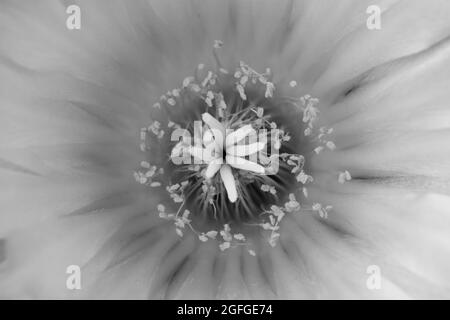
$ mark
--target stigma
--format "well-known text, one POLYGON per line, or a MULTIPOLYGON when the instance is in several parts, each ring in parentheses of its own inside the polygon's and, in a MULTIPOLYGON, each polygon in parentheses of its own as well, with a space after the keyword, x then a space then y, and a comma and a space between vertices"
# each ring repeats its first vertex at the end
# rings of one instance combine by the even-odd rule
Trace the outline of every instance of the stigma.
POLYGON ((256 162, 246 160, 244 156, 250 156, 260 151, 266 147, 266 142, 260 142, 241 144, 241 141, 248 137, 253 133, 257 133, 250 124, 241 126, 235 131, 226 128, 225 124, 220 122, 209 113, 203 113, 202 118, 209 128, 205 133, 202 139, 203 148, 191 147, 186 150, 194 157, 200 158, 207 166, 203 176, 209 181, 215 177, 218 172, 227 193, 228 200, 233 203, 237 201, 238 197, 238 193, 237 184, 232 172, 233 169, 243 170, 253 174, 265 174, 265 168, 256 162))

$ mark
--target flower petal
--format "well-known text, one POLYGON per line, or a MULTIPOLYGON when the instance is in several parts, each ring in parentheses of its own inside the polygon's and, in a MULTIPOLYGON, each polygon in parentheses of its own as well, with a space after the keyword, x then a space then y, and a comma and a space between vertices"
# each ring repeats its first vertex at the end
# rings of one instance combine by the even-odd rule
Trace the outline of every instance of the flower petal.
POLYGON ((236 185, 233 174, 232 175, 231 167, 227 165, 223 165, 220 170, 220 174, 224 185, 227 191, 228 198, 232 203, 236 202, 237 198, 237 192, 236 185))
POLYGON ((246 159, 238 157, 227 155, 226 158, 226 163, 235 168, 250 171, 261 174, 265 174, 265 170, 264 167, 254 162, 246 160, 246 159))

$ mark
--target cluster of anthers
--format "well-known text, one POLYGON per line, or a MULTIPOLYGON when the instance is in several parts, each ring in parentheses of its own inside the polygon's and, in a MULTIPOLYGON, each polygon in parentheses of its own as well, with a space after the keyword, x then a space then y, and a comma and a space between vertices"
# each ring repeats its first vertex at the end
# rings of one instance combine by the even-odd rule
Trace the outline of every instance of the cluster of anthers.
MULTIPOLYGON (((213 52, 216 63, 215 70, 205 70, 205 65, 201 64, 197 67, 195 75, 185 78, 181 86, 167 92, 152 107, 152 121, 149 126, 141 129, 141 149, 147 157, 134 173, 136 181, 143 185, 161 190, 174 205, 165 206, 161 203, 156 207, 160 218, 173 222, 177 236, 184 237, 186 226, 203 242, 216 240, 221 251, 240 245, 246 245, 249 254, 256 254, 249 237, 242 230, 256 227, 273 248, 280 236, 280 223, 287 214, 297 214, 308 211, 316 214, 321 218, 327 218, 332 206, 314 202, 307 206, 308 191, 307 185, 313 182, 313 177, 305 172, 305 156, 296 152, 298 141, 306 139, 313 145, 311 152, 318 154, 325 150, 332 151, 337 147, 329 138, 334 129, 314 126, 318 118, 318 99, 305 95, 295 98, 277 95, 270 68, 260 74, 244 62, 240 62, 234 72, 230 72, 221 65, 218 52, 223 44, 216 40, 213 52), (283 111, 276 110, 281 106, 293 109, 298 119, 295 126, 287 127, 303 137, 294 140, 283 125, 283 111), (192 125, 196 121, 203 121, 200 128, 192 125), (199 220, 217 223, 199 223, 199 220)), ((338 173, 339 184, 351 179, 350 173, 346 170, 338 173)), ((292 88, 297 87, 297 81, 291 81, 288 85, 292 88)))

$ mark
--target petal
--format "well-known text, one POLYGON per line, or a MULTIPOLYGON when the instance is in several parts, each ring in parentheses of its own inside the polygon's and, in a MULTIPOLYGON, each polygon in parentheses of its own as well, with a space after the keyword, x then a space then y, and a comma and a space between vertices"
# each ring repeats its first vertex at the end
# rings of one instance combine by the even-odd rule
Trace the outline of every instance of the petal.
POLYGON ((255 131, 251 125, 246 125, 231 133, 226 136, 226 146, 228 146, 233 145, 237 143, 253 132, 255 132, 255 131))
POLYGON ((227 147, 226 151, 228 155, 235 156, 245 156, 254 154, 262 150, 266 145, 266 143, 260 142, 256 142, 258 143, 239 145, 233 145, 229 147, 227 147))
MULTIPOLYGON (((343 84, 347 81, 353 79, 371 68, 402 57, 408 56, 426 49, 445 38, 448 34, 449 22, 448 15, 450 11, 449 1, 431 1, 432 5, 425 5, 419 0, 413 0, 406 2, 379 3, 382 10, 382 29, 383 36, 366 28, 365 23, 367 16, 361 8, 357 8, 361 15, 350 7, 347 14, 357 14, 354 18, 361 19, 359 26, 353 30, 351 35, 340 37, 331 53, 332 68, 326 68, 314 85, 317 92, 324 93, 331 90, 334 86, 343 84), (390 43, 389 50, 381 50, 382 43, 390 43), (414 24, 410 24, 411 17, 414 17, 414 24), (348 67, 350 62, 352 68, 348 67)), ((366 7, 370 4, 361 2, 361 5, 366 7)), ((298 68, 295 72, 302 71, 298 68)), ((315 50, 311 46, 309 50, 315 50)))
POLYGON ((260 165, 254 162, 249 161, 243 158, 227 155, 226 158, 226 163, 235 168, 250 171, 261 174, 265 174, 265 168, 260 165))
POLYGON ((225 187, 227 191, 227 194, 229 199, 232 203, 236 202, 237 198, 237 192, 236 185, 233 174, 232 175, 231 167, 227 165, 223 165, 220 170, 220 174, 225 187))
POLYGON ((220 168, 222 166, 223 162, 222 158, 216 158, 209 163, 207 169, 205 173, 205 177, 208 179, 212 178, 217 172, 220 168))

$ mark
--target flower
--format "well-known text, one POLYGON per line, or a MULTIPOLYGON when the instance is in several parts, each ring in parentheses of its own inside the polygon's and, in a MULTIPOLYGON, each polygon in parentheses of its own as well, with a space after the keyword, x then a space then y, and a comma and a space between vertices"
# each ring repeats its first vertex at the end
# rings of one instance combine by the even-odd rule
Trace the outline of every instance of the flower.
POLYGON ((80 30, 66 29, 66 9, 62 3, 9 1, 1 2, 0 94, 0 290, 2 297, 13 298, 257 298, 448 298, 450 217, 448 128, 449 4, 445 1, 306 1, 120 1, 77 1, 82 13, 80 30), (233 167, 235 188, 248 193, 233 203, 224 194, 219 172, 208 181, 203 178, 206 164, 175 165, 170 162, 170 134, 177 125, 200 120, 202 114, 216 109, 215 98, 204 91, 203 82, 219 81, 213 75, 233 76, 232 86, 224 88, 226 109, 235 105, 231 100, 248 105, 257 97, 265 104, 249 121, 256 127, 261 112, 289 135, 279 135, 280 156, 260 160, 259 164, 280 163, 278 175, 259 176, 233 167), (381 30, 367 29, 367 6, 378 5, 381 10, 381 30), (81 267, 82 290, 69 290, 66 286, 71 264, 81 267), (258 91, 248 90, 254 79, 245 75, 249 67, 265 76, 258 91), (381 271, 381 289, 371 288, 372 271, 381 271), (183 104, 189 90, 196 103, 183 104), (291 145, 298 151, 293 159, 287 154, 291 145), (211 226, 215 213, 220 224, 211 226))

